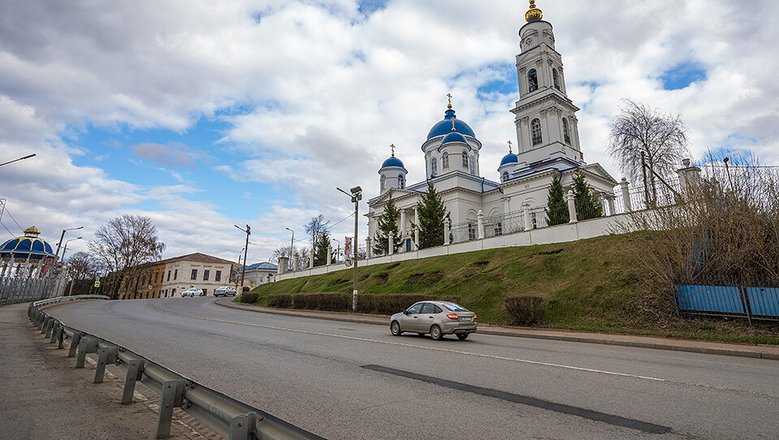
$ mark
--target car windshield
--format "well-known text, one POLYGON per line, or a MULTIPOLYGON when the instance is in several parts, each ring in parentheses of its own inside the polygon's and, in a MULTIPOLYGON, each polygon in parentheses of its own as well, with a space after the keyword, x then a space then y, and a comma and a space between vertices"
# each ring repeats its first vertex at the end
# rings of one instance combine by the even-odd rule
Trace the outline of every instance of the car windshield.
POLYGON ((469 312, 469 310, 455 303, 442 303, 440 304, 450 311, 461 312, 469 312))

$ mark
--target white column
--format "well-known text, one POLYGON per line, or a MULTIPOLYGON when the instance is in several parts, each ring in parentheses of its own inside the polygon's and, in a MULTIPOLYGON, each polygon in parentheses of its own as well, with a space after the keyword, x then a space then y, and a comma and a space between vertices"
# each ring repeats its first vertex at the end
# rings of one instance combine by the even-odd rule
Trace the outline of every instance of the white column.
POLYGON ((368 237, 365 239, 366 245, 366 259, 370 259, 372 254, 371 244, 371 240, 372 241, 370 237, 368 237))
POLYGON ((394 239, 394 234, 390 234, 388 237, 388 255, 393 255, 394 253, 394 246, 395 248, 394 239))
POLYGON ((503 196, 504 206, 504 215, 508 215, 510 211, 510 201, 511 197, 509 196, 505 196, 504 198, 503 196))
POLYGON ((327 250, 327 254, 326 265, 328 265, 328 266, 332 264, 332 247, 330 246, 328 246, 327 250))
POLYGON ((314 266, 315 248, 313 247, 312 246, 311 252, 309 256, 309 267, 307 268, 312 269, 314 266))
POLYGON ((690 167, 690 159, 684 159, 683 162, 684 168, 677 170, 682 193, 689 193, 690 190, 700 185, 701 181, 700 173, 701 169, 695 166, 690 167))
POLYGON ((484 221, 484 215, 482 210, 477 211, 477 229, 478 239, 481 240, 485 238, 484 221))
POLYGON ((609 215, 614 215, 615 213, 615 207, 614 200, 614 196, 612 195, 607 198, 608 205, 609 209, 609 215))
POLYGON ((621 190, 623 201, 624 209, 625 213, 632 211, 630 196, 628 187, 629 185, 625 177, 623 177, 620 182, 621 190))
POLYGON ((575 197, 572 190, 567 191, 566 199, 568 204, 569 217, 570 219, 569 223, 577 223, 578 221, 575 206, 575 197))
POLYGON ((414 249, 417 250, 419 249, 419 233, 420 235, 419 225, 418 208, 416 205, 414 208, 414 225, 415 223, 414 232, 414 249))
POLYGON ((533 229, 532 226, 530 219, 530 207, 529 203, 525 202, 522 206, 523 212, 524 227, 524 231, 529 231, 533 229))
POLYGON ((450 221, 448 216, 444 220, 444 245, 446 246, 450 244, 450 228, 451 226, 450 221))
POLYGON ((399 226, 400 231, 401 239, 405 238, 406 234, 405 235, 406 227, 406 210, 401 208, 400 213, 400 228, 399 226))

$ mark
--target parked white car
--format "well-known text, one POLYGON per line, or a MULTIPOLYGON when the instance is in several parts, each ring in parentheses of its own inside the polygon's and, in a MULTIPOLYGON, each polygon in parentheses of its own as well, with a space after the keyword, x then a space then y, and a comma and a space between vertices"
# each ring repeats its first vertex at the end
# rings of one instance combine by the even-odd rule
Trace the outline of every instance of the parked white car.
POLYGON ((234 287, 230 286, 222 286, 215 289, 213 295, 214 297, 225 296, 235 296, 236 294, 236 290, 234 287))
POLYGON ((181 295, 183 297, 205 296, 205 294, 201 288, 190 288, 185 290, 184 290, 181 295))

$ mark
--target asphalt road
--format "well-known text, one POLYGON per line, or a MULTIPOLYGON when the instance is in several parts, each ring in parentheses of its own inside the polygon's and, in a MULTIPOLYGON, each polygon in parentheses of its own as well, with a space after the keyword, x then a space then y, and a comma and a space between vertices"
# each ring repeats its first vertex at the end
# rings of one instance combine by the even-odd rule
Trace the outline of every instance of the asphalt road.
POLYGON ((83 302, 51 308, 48 312, 74 327, 120 344, 188 377, 330 439, 622 439, 627 438, 680 439, 779 439, 779 361, 614 346, 474 334, 465 342, 452 337, 438 342, 414 335, 391 337, 388 327, 266 314, 219 307, 207 298, 83 302))

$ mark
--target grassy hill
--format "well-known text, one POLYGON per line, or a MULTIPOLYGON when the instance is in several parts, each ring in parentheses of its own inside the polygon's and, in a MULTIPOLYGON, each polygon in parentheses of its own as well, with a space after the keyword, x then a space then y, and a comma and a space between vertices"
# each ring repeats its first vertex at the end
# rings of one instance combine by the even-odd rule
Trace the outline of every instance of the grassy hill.
MULTIPOLYGON (((741 342, 779 343, 779 326, 769 324, 749 328, 745 323, 719 320, 683 319, 676 316, 673 300, 673 286, 655 286, 638 256, 653 237, 649 232, 607 236, 567 243, 495 249, 358 268, 358 287, 361 294, 377 294, 416 293, 460 298, 463 305, 477 312, 481 323, 505 324, 507 320, 504 304, 505 297, 530 295, 545 298, 545 326, 563 329, 655 335, 741 342)), ((288 293, 335 292, 350 293, 352 288, 352 270, 345 270, 333 273, 287 280, 260 286, 253 291, 260 294, 259 304, 267 304, 268 295, 288 293)))

